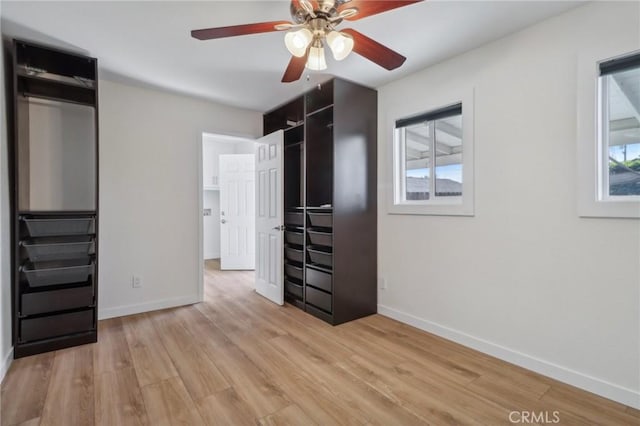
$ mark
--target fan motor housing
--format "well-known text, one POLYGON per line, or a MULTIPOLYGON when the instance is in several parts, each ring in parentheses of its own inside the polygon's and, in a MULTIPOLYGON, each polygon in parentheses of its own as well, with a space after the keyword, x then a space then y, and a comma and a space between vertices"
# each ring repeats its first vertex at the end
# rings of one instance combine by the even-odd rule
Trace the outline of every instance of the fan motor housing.
MULTIPOLYGON (((347 3, 351 0, 317 0, 317 9, 314 9, 315 14, 319 17, 324 17, 328 18, 336 16, 338 13, 337 8, 343 4, 347 3)), ((290 10, 293 21, 298 24, 305 23, 311 18, 300 4, 299 2, 292 2, 290 6, 290 10)))

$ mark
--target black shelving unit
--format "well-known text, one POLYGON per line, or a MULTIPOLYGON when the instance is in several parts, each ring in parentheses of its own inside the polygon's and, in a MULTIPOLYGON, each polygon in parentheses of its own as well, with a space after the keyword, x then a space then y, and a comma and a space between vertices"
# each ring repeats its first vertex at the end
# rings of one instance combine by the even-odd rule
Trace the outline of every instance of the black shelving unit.
POLYGON ((284 283, 286 301, 327 322, 335 325, 375 313, 377 309, 377 222, 376 156, 377 144, 377 91, 340 79, 333 79, 264 115, 264 135, 284 129, 284 152, 285 270, 284 283))
POLYGON ((12 122, 12 233, 12 299, 14 358, 97 341, 98 247, 98 91, 97 59, 21 40, 14 40, 11 48, 13 93, 12 122), (46 125, 40 122, 44 116, 54 118, 46 125))

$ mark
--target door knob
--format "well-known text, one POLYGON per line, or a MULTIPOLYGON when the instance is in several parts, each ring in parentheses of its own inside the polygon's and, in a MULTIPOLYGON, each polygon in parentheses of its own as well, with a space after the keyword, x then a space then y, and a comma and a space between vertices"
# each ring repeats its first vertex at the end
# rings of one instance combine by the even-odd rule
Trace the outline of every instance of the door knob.
POLYGON ((226 220, 225 219, 221 219, 221 223, 224 224, 226 223, 226 220))
POLYGON ((283 230, 285 229, 284 225, 279 225, 281 226, 277 226, 272 229, 274 230, 283 230))

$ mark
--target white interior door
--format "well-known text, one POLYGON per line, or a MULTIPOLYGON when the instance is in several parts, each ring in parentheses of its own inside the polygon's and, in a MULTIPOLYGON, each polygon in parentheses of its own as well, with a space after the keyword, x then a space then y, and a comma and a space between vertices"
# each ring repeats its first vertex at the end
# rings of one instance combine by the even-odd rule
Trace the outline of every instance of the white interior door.
POLYGON ((251 270, 255 268, 255 154, 235 154, 233 155, 219 155, 219 164, 220 207, 221 269, 226 270, 251 270))
POLYGON ((256 182, 257 186, 256 199, 256 291, 273 302, 282 305, 284 301, 283 270, 283 214, 282 209, 283 199, 283 131, 277 131, 258 140, 256 156, 256 182))

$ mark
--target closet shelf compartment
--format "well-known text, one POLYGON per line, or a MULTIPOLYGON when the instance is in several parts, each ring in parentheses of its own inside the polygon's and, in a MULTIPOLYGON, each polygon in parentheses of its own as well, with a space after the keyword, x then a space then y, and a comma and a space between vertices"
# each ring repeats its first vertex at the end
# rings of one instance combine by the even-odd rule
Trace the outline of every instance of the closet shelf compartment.
POLYGON ((304 259, 304 251, 300 249, 296 249, 292 247, 286 247, 285 249, 285 253, 286 259, 294 262, 303 263, 304 259))
POLYGON ((297 279, 302 281, 303 279, 303 268, 301 267, 296 266, 289 263, 286 263, 284 267, 286 276, 297 279))
POLYGON ((308 213, 311 225, 311 226, 315 227, 326 228, 331 228, 333 225, 333 217, 332 213, 320 212, 315 212, 309 211, 308 213))
POLYGON ((86 282, 88 278, 94 271, 94 262, 84 265, 79 265, 58 267, 42 268, 34 268, 30 265, 21 267, 21 271, 24 275, 30 287, 38 287, 53 286, 72 283, 86 282))
POLYGON ((27 256, 31 262, 53 261, 62 260, 69 260, 89 257, 94 251, 94 244, 92 240, 87 242, 52 243, 40 243, 22 242, 21 244, 25 251, 27 256))
POLYGON ((303 232, 299 232, 291 231, 287 230, 286 232, 285 230, 285 240, 287 244, 290 244, 299 246, 303 246, 304 244, 304 234, 303 232))
POLYGON ((35 219, 23 218, 22 220, 26 225, 28 232, 31 237, 62 236, 69 235, 84 235, 93 233, 94 218, 86 217, 88 218, 67 218, 35 219))
POLYGON ((287 212, 286 211, 284 221, 285 219, 285 225, 300 226, 304 226, 304 213, 300 212, 287 212))
POLYGON ((329 232, 319 231, 311 229, 307 231, 309 235, 309 239, 311 244, 316 245, 329 247, 333 247, 333 234, 329 232))
POLYGON ((322 250, 318 247, 312 246, 307 249, 310 259, 312 263, 321 265, 327 267, 332 268, 333 264, 333 256, 331 251, 322 250))
POLYGON ((95 328, 94 319, 94 309, 81 310, 82 311, 53 315, 30 319, 25 319, 21 321, 20 328, 20 336, 22 341, 31 341, 87 331, 91 330, 95 328))
POLYGON ((293 296, 297 298, 298 299, 303 299, 303 286, 292 281, 288 279, 285 279, 285 289, 288 294, 293 296))
POLYGON ((332 312, 332 295, 323 291, 314 288, 309 286, 305 286, 306 298, 306 302, 316 307, 321 309, 327 313, 332 312))

